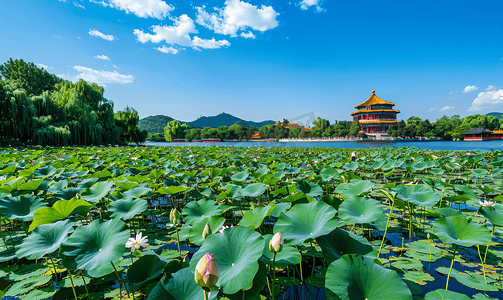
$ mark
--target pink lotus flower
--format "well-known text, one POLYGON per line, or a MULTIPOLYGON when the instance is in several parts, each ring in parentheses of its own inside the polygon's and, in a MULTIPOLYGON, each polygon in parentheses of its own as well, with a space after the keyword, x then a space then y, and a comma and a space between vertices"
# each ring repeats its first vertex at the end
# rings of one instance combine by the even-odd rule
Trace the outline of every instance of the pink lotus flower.
POLYGON ((130 158, 135 161, 139 158, 136 157, 132 157, 130 158))
POLYGON ((189 155, 190 158, 194 158, 194 155, 190 154, 192 155, 189 155))
POLYGON ((309 175, 305 175, 306 180, 308 177, 309 179, 309 175))
POLYGON ((220 228, 219 233, 222 233, 224 230, 229 228, 233 228, 235 226, 232 224, 229 226, 223 225, 221 229, 220 228))
POLYGON ((488 206, 489 207, 494 207, 495 205, 495 203, 490 201, 487 201, 479 199, 479 204, 484 207, 488 206))
POLYGON ((311 166, 311 164, 307 164, 307 168, 310 168, 311 166))
POLYGON ((452 156, 455 158, 457 158, 457 155, 452 156))
POLYGON ((76 152, 74 149, 73 152, 76 152))
POLYGON ((152 154, 152 152, 149 152, 149 154, 152 154))
POLYGON ((254 158, 254 155, 251 155, 250 158, 254 158))

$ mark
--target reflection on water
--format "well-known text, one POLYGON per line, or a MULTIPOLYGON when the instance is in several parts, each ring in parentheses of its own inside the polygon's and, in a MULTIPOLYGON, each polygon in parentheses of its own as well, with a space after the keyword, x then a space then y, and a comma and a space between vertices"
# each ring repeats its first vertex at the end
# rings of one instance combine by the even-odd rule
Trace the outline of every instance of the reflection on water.
POLYGON ((232 142, 210 143, 177 143, 155 142, 147 142, 146 146, 230 146, 253 147, 305 147, 309 148, 316 147, 343 148, 355 148, 364 149, 385 147, 400 146, 402 147, 409 146, 420 148, 435 150, 449 150, 472 151, 476 150, 489 151, 493 149, 503 149, 503 140, 483 141, 485 142, 465 141, 409 141, 406 140, 402 141, 375 141, 371 142, 367 141, 363 142, 354 141, 348 142, 232 142))

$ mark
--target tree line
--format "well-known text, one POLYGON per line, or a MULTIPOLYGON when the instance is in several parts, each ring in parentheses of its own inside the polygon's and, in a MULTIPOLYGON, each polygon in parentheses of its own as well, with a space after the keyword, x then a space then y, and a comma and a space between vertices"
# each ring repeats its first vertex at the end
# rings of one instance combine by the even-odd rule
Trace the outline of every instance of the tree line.
POLYGON ((104 88, 94 83, 89 83, 83 80, 74 83, 62 79, 42 68, 38 68, 34 63, 10 59, 0 66, 0 144, 17 143, 47 146, 88 145, 121 144, 134 143, 139 144, 145 141, 147 137, 147 132, 140 130, 138 125, 139 119, 138 113, 135 109, 127 107, 124 111, 114 112, 114 106, 113 102, 103 97, 104 88))
MULTIPOLYGON (((255 131, 259 131, 261 137, 265 139, 298 138, 349 137, 368 137, 362 130, 358 120, 354 121, 336 120, 332 125, 329 120, 318 117, 313 123, 314 127, 309 131, 287 126, 288 120, 284 119, 277 125, 265 125, 259 128, 249 127, 244 127, 238 124, 230 126, 221 126, 217 128, 193 128, 186 124, 175 120, 168 122, 163 133, 149 135, 148 139, 152 141, 165 141, 182 140, 189 141, 204 139, 237 140, 247 140, 253 135, 255 131)), ((439 137, 444 140, 463 139, 463 133, 473 128, 483 128, 491 130, 503 129, 503 119, 499 119, 493 116, 481 115, 477 114, 461 118, 458 114, 451 117, 444 116, 431 123, 428 119, 423 120, 418 117, 412 116, 405 121, 403 120, 389 128, 388 135, 392 137, 410 138, 421 137, 439 137)))

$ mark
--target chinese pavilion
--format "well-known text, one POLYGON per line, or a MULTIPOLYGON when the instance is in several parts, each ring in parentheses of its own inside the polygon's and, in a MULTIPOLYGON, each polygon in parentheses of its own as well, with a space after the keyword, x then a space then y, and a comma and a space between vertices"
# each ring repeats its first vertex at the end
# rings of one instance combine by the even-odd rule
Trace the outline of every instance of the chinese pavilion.
POLYGON ((362 130, 366 133, 371 135, 386 134, 388 130, 389 126, 399 123, 396 119, 396 115, 401 112, 392 108, 395 104, 381 99, 375 95, 375 90, 373 90, 371 96, 364 102, 353 107, 359 110, 358 111, 351 113, 354 121, 358 120, 362 130))

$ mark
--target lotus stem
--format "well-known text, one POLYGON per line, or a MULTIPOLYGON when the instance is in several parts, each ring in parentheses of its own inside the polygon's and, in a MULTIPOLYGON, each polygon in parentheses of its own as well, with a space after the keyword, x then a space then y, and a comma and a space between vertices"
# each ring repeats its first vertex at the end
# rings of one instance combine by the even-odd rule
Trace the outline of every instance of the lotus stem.
MULTIPOLYGON (((392 214, 393 210, 394 202, 393 200, 390 208, 390 212, 389 212, 387 221, 386 226, 383 237, 378 253, 378 258, 379 258, 384 241, 386 236, 387 230, 389 224, 390 218, 392 214)), ((391 196, 387 191, 386 193, 389 198, 391 196)), ((391 197, 390 200, 392 200, 391 197)))
MULTIPOLYGON (((121 279, 119 275, 115 266, 112 261, 110 262, 113 268, 115 273, 118 278, 118 282, 120 291, 120 298, 122 298, 121 281, 121 279)), ((127 289, 124 284, 124 289, 126 292, 129 299, 129 293, 127 289)))
POLYGON ((0 234, 2 237, 2 239, 4 243, 5 248, 8 249, 7 243, 5 237, 3 233, 2 228, 1 221, 0 223, 0 234))
POLYGON ((449 280, 453 265, 454 262, 457 249, 457 245, 454 249, 453 257, 451 263, 447 278, 446 286, 446 290, 448 290, 448 286, 449 280))
POLYGON ((273 256, 273 260, 271 276, 272 278, 272 289, 271 298, 274 299, 275 295, 275 290, 276 276, 275 271, 276 273, 275 267, 275 263, 276 255, 277 255, 274 251, 273 256))
POLYGON ((54 270, 54 275, 56 279, 57 280, 53 282, 56 282, 58 281, 58 279, 57 271, 54 261, 49 253, 48 254, 49 257, 54 270))
POLYGON ((177 237, 177 244, 179 255, 182 261, 181 251, 180 249, 179 234, 178 230, 175 223, 175 229, 177 237))
POLYGON ((78 299, 75 289, 73 280, 72 276, 73 276, 70 271, 68 271, 72 287, 73 292, 75 299, 75 300, 79 300, 78 299))
POLYGON ((203 288, 203 290, 204 300, 208 300, 208 291, 207 293, 206 289, 203 288))
POLYGON ((483 273, 485 282, 487 284, 486 274, 485 269, 485 261, 483 261, 481 255, 479 246, 477 243, 477 246, 478 254, 482 264, 483 273))
POLYGON ((89 300, 91 300, 89 291, 86 283, 85 278, 81 272, 81 275, 86 291, 87 296, 89 300))

